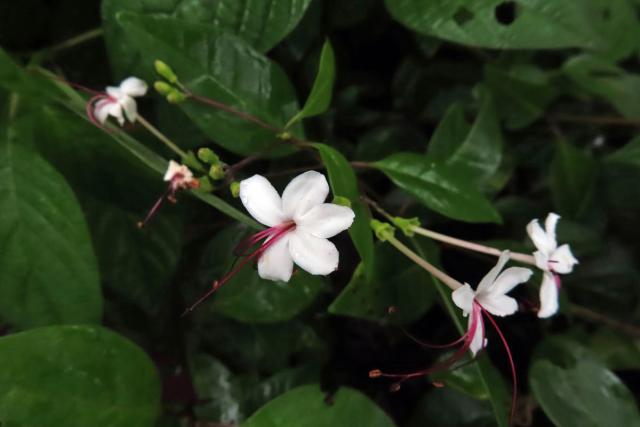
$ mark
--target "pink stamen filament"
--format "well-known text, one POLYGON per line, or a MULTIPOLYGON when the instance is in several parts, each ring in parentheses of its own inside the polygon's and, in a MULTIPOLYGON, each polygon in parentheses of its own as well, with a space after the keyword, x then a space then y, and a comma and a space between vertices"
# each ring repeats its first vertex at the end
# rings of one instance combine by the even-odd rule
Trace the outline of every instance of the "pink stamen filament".
POLYGON ((260 258, 264 253, 267 250, 287 234, 293 230, 296 226, 294 222, 288 222, 267 229, 255 234, 246 240, 256 243, 260 240, 267 238, 255 251, 243 257, 237 265, 220 279, 212 281, 212 288, 203 295, 191 306, 186 309, 183 316, 193 311, 199 305, 211 296, 221 287, 225 284, 247 264, 252 260, 260 258))

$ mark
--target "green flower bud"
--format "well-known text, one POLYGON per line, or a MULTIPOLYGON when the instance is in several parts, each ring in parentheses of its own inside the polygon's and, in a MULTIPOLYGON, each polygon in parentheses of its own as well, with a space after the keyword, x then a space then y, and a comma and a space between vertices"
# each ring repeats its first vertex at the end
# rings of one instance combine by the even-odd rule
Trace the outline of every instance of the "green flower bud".
POLYGON ((157 81, 154 83, 154 87, 157 92, 162 95, 165 96, 172 92, 174 89, 172 86, 167 83, 163 81, 157 81))
POLYGON ((209 176, 215 180, 219 180, 224 178, 225 176, 225 171, 222 164, 220 163, 212 165, 209 171, 209 176))
POLYGON ((198 158, 202 161, 209 164, 219 164, 220 162, 219 156, 212 150, 208 148, 200 148, 197 153, 198 158))
POLYGON ((175 84, 178 80, 177 76, 173 71, 167 64, 160 60, 155 60, 154 64, 156 72, 165 79, 172 84, 175 84))
POLYGON ((183 93, 174 88, 173 89, 166 97, 168 101, 169 102, 175 104, 183 102, 187 99, 186 95, 183 93))
POLYGON ((232 197, 237 198, 239 197, 240 189, 240 183, 237 181, 233 181, 230 185, 230 191, 232 195, 232 197))

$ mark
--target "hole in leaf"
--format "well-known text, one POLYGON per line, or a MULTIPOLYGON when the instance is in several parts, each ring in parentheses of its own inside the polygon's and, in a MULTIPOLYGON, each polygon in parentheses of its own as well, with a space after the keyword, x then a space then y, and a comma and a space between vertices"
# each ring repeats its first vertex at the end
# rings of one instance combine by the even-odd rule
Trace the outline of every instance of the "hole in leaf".
POLYGON ((503 25, 510 25, 515 21, 516 17, 516 5, 515 1, 505 1, 496 6, 494 11, 496 20, 503 25))
POLYGON ((469 21, 473 19, 474 15, 473 13, 463 6, 461 6, 453 15, 452 17, 458 26, 462 26, 468 22, 469 21))

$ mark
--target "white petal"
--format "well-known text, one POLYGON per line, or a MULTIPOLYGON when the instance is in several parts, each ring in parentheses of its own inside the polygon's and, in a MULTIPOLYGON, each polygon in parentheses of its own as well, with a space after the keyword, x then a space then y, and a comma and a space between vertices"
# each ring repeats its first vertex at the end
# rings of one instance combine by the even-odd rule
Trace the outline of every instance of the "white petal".
POLYGON ((339 260, 339 254, 337 249, 333 243, 326 239, 316 237, 300 229, 297 229, 290 233, 289 250, 294 262, 303 269, 314 275, 328 275, 337 269, 339 260))
POLYGON ((108 94, 113 100, 111 101, 116 101, 122 98, 123 94, 120 88, 118 87, 110 86, 106 88, 107 95, 108 94))
POLYGON ((132 96, 137 97, 145 95, 147 91, 148 86, 146 82, 138 78, 134 77, 129 77, 122 81, 119 88, 124 95, 132 96))
POLYGON ((311 208, 308 212, 297 219, 296 226, 317 237, 324 238, 329 238, 349 228, 353 222, 355 215, 352 209, 347 207, 334 204, 324 203, 311 208))
POLYGON ((545 230, 547 235, 550 240, 556 241, 556 229, 557 223, 560 218, 558 214, 553 213, 549 213, 545 221, 545 230))
POLYGON ((578 261, 573 255, 568 244, 563 244, 555 251, 551 254, 549 262, 549 266, 553 271, 558 273, 565 274, 572 272, 574 264, 578 264, 578 261))
POLYGON ((176 174, 180 173, 181 167, 181 165, 173 160, 170 160, 166 171, 163 180, 166 181, 170 181, 176 174))
POLYGON ((533 253, 533 254, 536 264, 537 267, 544 271, 548 271, 549 269, 549 257, 547 254, 540 251, 537 251, 533 253))
POLYGON ((509 259, 510 255, 510 251, 503 251, 500 256, 496 264, 483 278, 476 289, 476 293, 484 292, 493 284, 496 279, 498 275, 505 265, 509 259))
POLYGON ((266 250, 264 254, 258 259, 258 273, 261 278, 268 280, 278 280, 288 282, 291 277, 293 269, 293 261, 289 252, 289 235, 286 234, 266 250))
POLYGON ((329 186, 324 175, 314 171, 308 171, 297 176, 288 184, 283 193, 282 198, 282 209, 285 215, 296 220, 303 215, 308 212, 311 208, 324 202, 329 193, 329 186))
POLYGON ((454 304, 463 310, 463 314, 466 316, 472 311, 473 303, 475 296, 474 292, 470 285, 465 283, 462 287, 460 287, 451 293, 454 304))
POLYGON ((95 117, 101 124, 105 123, 109 114, 110 109, 106 108, 113 102, 107 99, 104 99, 97 102, 96 103, 93 108, 94 108, 93 113, 95 117))
POLYGON ((542 282, 539 293, 540 305, 538 312, 538 318, 546 318, 552 316, 557 312, 559 307, 558 300, 558 288, 555 279, 551 273, 544 273, 542 282))
POLYGON ((557 244, 555 240, 555 236, 553 237, 548 236, 546 232, 542 228, 536 218, 527 225, 526 230, 535 246, 538 250, 544 253, 550 253, 556 248, 557 244))
POLYGON ((137 106, 135 100, 129 96, 124 96, 119 102, 123 109, 127 119, 132 123, 136 121, 137 115, 137 106))
POLYGON ((533 273, 530 269, 519 267, 510 267, 502 272, 496 279, 492 286, 488 289, 488 293, 495 294, 506 294, 519 284, 528 281, 533 273))
POLYGON ((475 315, 477 324, 476 326, 469 349, 475 357, 478 351, 482 350, 487 345, 487 340, 484 336, 484 326, 481 312, 479 310, 469 317, 468 326, 468 330, 471 326, 472 319, 475 315))
POLYGON ((118 103, 114 102, 108 102, 102 108, 106 113, 108 115, 116 118, 118 122, 121 126, 124 125, 125 120, 123 114, 122 107, 118 103))
POLYGON ((259 175, 255 175, 247 179, 241 181, 239 194, 241 201, 249 213, 259 222, 267 226, 271 227, 285 222, 287 218, 282 214, 280 196, 267 179, 259 175))
POLYGON ((513 298, 503 294, 485 294, 477 296, 477 300, 480 305, 491 314, 498 316, 505 316, 514 314, 517 311, 518 307, 517 301, 513 298))

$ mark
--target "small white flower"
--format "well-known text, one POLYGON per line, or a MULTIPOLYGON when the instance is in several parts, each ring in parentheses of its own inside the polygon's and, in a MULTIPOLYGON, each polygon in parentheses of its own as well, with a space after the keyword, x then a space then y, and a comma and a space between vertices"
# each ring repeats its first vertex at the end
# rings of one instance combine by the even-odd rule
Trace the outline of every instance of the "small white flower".
POLYGON ((262 279, 288 281, 291 276, 294 263, 313 275, 328 275, 338 267, 339 255, 336 246, 327 239, 349 228, 355 217, 354 213, 350 208, 330 203, 323 203, 329 193, 329 186, 324 175, 314 171, 309 171, 295 177, 287 186, 281 197, 267 179, 259 175, 255 175, 241 182, 239 196, 247 211, 259 222, 269 227, 265 232, 270 236, 264 243, 266 248, 258 260, 258 274, 262 279), (278 239, 270 244, 270 239, 278 239))
POLYGON ((506 316, 515 313, 518 308, 517 301, 506 294, 519 284, 527 281, 533 273, 530 269, 518 267, 511 267, 501 272, 509 259, 509 251, 503 251, 497 263, 483 278, 475 291, 466 283, 452 293, 452 299, 457 306, 462 309, 465 317, 469 315, 468 333, 472 335, 469 349, 474 355, 487 344, 484 335, 484 326, 482 318, 482 310, 497 316, 506 316))
POLYGON ((124 125, 125 117, 132 123, 137 119, 137 106, 134 97, 139 97, 146 94, 148 87, 145 81, 135 77, 129 77, 121 82, 121 84, 117 87, 110 86, 106 88, 107 95, 101 97, 93 106, 93 113, 96 119, 103 125, 109 116, 115 117, 120 125, 124 125))
POLYGON ((173 160, 171 160, 165 173, 164 177, 164 181, 170 182, 172 187, 173 191, 180 189, 192 188, 194 183, 194 182, 198 181, 193 177, 193 174, 187 166, 179 164, 173 160))
POLYGON ((543 318, 549 317, 556 313, 558 309, 558 304, 559 278, 556 273, 565 274, 572 272, 574 265, 579 263, 573 255, 568 244, 564 244, 558 247, 556 239, 556 227, 560 216, 554 213, 549 213, 545 221, 545 230, 541 227, 537 219, 532 220, 526 227, 528 233, 537 250, 533 254, 537 265, 543 272, 543 278, 540 290, 540 308, 538 312, 538 317, 543 318))

